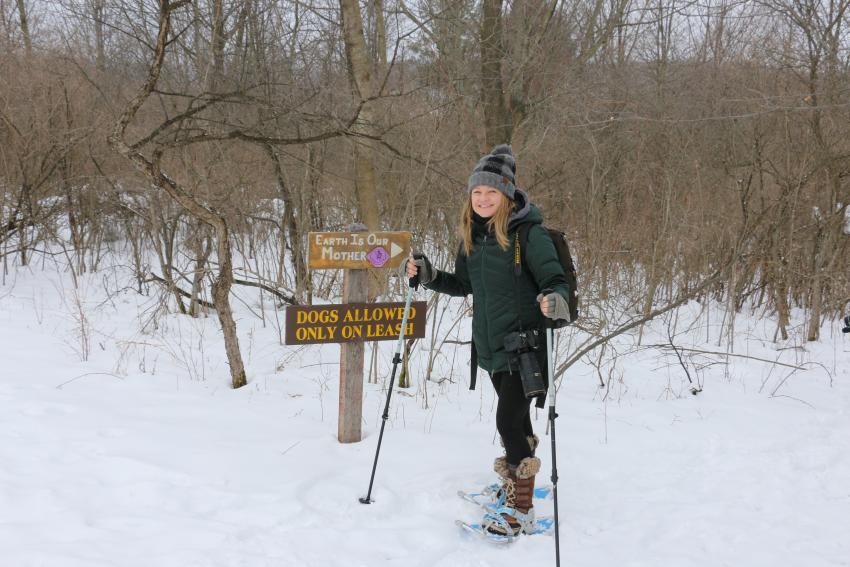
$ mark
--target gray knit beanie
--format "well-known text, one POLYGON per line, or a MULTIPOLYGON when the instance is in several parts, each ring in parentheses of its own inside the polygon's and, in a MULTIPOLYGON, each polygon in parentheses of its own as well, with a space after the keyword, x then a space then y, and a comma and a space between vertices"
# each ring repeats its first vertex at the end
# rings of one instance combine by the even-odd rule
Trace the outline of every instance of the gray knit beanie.
POLYGON ((497 189, 513 200, 516 192, 515 181, 516 166, 514 156, 510 145, 503 144, 495 146, 490 153, 479 160, 468 180, 468 190, 469 194, 476 186, 483 185, 497 189))

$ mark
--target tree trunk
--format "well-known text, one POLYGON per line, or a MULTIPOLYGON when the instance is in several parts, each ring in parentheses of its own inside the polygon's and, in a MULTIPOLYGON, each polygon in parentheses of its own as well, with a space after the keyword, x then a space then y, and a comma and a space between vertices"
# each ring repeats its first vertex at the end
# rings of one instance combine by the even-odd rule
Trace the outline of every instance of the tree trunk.
POLYGON ((24 44, 27 57, 32 56, 32 44, 27 10, 25 0, 17 0, 17 7, 19 15, 21 32, 23 37, 24 44))
POLYGON ((17 217, 17 227, 19 242, 20 261, 22 266, 28 266, 28 250, 29 246, 28 235, 28 228, 32 220, 32 211, 33 213, 31 187, 26 181, 22 184, 18 204, 15 211, 12 216, 13 222, 17 217))
POLYGON ((374 73, 373 80, 375 81, 373 92, 380 94, 381 87, 386 75, 387 69, 387 42, 384 9, 384 0, 371 0, 374 34, 373 61, 374 59, 374 73))
POLYGON ((159 261, 163 279, 167 289, 174 296, 177 307, 181 314, 187 313, 182 296, 174 279, 172 268, 176 235, 180 220, 180 214, 169 222, 162 210, 156 211, 151 209, 149 218, 151 223, 151 240, 159 261))
POLYGON ((811 286, 810 308, 809 317, 807 337, 807 341, 811 342, 819 340, 819 335, 821 319, 823 298, 822 281, 821 276, 815 276, 811 286))
MULTIPOLYGON (((302 232, 296 217, 296 204, 286 179, 285 180, 282 166, 278 152, 271 144, 264 147, 273 164, 278 187, 278 193, 284 204, 283 218, 281 225, 281 269, 284 269, 285 256, 283 252, 287 246, 287 242, 292 255, 292 260, 295 270, 295 295, 300 303, 305 303, 309 277, 304 250, 302 232)), ((302 213, 301 218, 306 216, 302 213)), ((303 211, 303 207, 298 208, 303 211)))
POLYGON ((105 67, 104 26, 104 0, 93 0, 93 17, 95 29, 96 55, 96 67, 98 71, 103 71, 105 67))
POLYGON ((212 286, 213 301, 222 328, 226 352, 229 363, 233 389, 239 388, 247 384, 246 372, 242 360, 235 323, 229 301, 229 294, 233 283, 232 268, 232 257, 229 239, 229 229, 225 221, 222 217, 215 227, 217 235, 217 247, 219 266, 217 277, 212 286))
POLYGON ((203 281, 206 274, 209 257, 212 251, 212 243, 205 226, 199 222, 194 231, 194 234, 190 236, 193 251, 195 256, 195 268, 193 272, 191 295, 189 309, 189 315, 196 318, 200 313, 200 309, 201 304, 200 297, 203 287, 203 281))
POLYGON ((208 76, 208 91, 215 92, 219 90, 224 76, 224 53, 226 44, 225 27, 225 21, 223 0, 214 0, 213 7, 213 20, 211 34, 212 67, 208 76))
POLYGON ((788 300, 788 288, 784 281, 784 276, 778 275, 780 282, 776 289, 776 306, 778 318, 778 330, 783 341, 787 341, 789 336, 787 330, 790 323, 790 308, 788 300))
POLYGON ((377 230, 379 226, 379 215, 375 169, 375 156, 373 139, 377 134, 373 96, 374 96, 371 74, 371 64, 366 45, 360 8, 357 0, 340 0, 343 34, 350 79, 354 92, 360 101, 361 107, 358 118, 352 127, 355 159, 355 183, 360 221, 366 224, 370 230, 377 230))
MULTIPOLYGON (((375 141, 380 134, 377 126, 378 112, 374 98, 376 94, 371 73, 372 65, 366 45, 360 8, 357 0, 340 0, 343 34, 350 78, 355 94, 359 99, 361 105, 358 117, 351 129, 354 147, 355 181, 359 216, 358 220, 366 225, 371 231, 380 230, 377 178, 375 163, 376 158, 375 141)), ((369 279, 369 299, 374 299, 386 289, 386 273, 372 270, 369 279)))
POLYGON ((512 120, 505 103, 502 73, 502 62, 505 52, 502 35, 502 0, 482 0, 482 19, 480 32, 481 52, 482 97, 485 132, 486 151, 498 144, 511 142, 512 132, 512 120))

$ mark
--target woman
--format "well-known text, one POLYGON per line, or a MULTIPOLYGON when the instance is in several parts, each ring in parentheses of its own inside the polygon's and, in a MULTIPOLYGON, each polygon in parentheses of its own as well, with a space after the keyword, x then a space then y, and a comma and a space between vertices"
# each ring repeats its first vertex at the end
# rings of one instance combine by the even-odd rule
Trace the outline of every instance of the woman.
MULTIPOLYGON (((461 247, 456 257, 454 273, 435 270, 424 255, 416 254, 407 261, 407 276, 412 277, 418 274, 423 285, 429 289, 454 296, 473 295, 473 347, 476 351, 478 366, 488 372, 498 397, 496 423, 506 454, 496 459, 494 467, 502 482, 500 501, 505 505, 485 517, 484 526, 490 532, 514 537, 534 527, 533 494, 535 476, 540 469, 540 460, 534 456, 538 440, 533 432, 530 417, 530 400, 525 394, 515 354, 505 350, 505 337, 517 332, 543 337, 545 317, 569 320, 568 287, 553 242, 542 225, 542 213, 530 202, 527 194, 515 186, 515 160, 509 145, 500 145, 479 160, 468 181, 468 198, 462 212, 460 222, 461 247), (515 271, 515 254, 519 251, 518 230, 522 224, 530 224, 519 269, 515 271)), ((547 365, 544 339, 534 353, 545 378, 547 365)))

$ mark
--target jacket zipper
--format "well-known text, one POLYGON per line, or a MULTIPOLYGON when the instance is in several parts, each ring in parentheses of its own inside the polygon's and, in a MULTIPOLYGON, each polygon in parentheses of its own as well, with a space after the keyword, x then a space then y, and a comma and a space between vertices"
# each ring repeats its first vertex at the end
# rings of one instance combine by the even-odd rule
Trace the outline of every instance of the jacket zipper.
MULTIPOLYGON (((489 342, 490 335, 489 326, 489 311, 487 302, 485 296, 484 305, 484 318, 486 326, 483 336, 488 345, 488 350, 490 353, 491 362, 492 362, 493 350, 489 342)), ((481 277, 483 283, 485 276, 485 260, 487 240, 488 235, 484 234, 482 242, 481 255, 481 277)), ((482 285, 482 293, 486 286, 482 285)))

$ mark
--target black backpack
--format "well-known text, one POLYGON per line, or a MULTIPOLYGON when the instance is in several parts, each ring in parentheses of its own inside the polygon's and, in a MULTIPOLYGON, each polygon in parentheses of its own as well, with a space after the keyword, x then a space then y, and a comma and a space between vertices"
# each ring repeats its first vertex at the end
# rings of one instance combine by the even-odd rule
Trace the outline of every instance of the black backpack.
MULTIPOLYGON (((543 226, 552 240, 565 275, 566 281, 569 288, 568 306, 570 314, 570 321, 560 319, 555 321, 554 328, 561 328, 577 320, 579 315, 578 307, 577 278, 575 264, 571 255, 565 232, 543 226)), ((516 251, 514 263, 515 267, 515 274, 519 276, 521 269, 521 264, 526 248, 529 230, 532 225, 524 222, 517 231, 516 251)))

